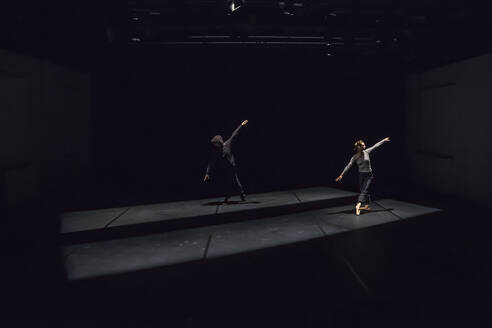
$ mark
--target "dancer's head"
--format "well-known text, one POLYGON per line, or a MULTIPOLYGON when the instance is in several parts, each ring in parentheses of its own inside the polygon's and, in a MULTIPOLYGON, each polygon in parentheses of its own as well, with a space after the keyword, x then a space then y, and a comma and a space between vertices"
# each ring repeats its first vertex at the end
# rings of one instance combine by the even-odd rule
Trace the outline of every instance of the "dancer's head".
POLYGON ((222 147, 224 143, 223 139, 221 135, 215 135, 211 140, 211 144, 212 142, 213 146, 218 148, 222 147))
POLYGON ((354 144, 354 149, 356 152, 360 152, 366 148, 365 142, 362 140, 357 140, 354 144))

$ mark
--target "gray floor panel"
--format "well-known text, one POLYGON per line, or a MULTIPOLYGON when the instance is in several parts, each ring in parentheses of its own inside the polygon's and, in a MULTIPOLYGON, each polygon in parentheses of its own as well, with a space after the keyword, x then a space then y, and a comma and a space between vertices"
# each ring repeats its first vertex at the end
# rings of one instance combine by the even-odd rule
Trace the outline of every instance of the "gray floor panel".
POLYGON ((160 267, 203 259, 209 235, 201 231, 182 231, 136 237, 68 246, 67 249, 72 251, 65 261, 68 278, 72 280, 83 279, 124 273, 160 267))
POLYGON ((384 199, 382 200, 378 200, 376 203, 385 208, 389 210, 400 218, 405 219, 437 212, 441 210, 434 208, 428 207, 410 203, 400 201, 391 199, 384 199))
POLYGON ((216 214, 231 214, 251 211, 268 210, 274 211, 291 206, 302 205, 309 205, 309 202, 342 200, 355 194, 350 192, 324 187, 317 187, 288 191, 283 191, 248 195, 247 202, 233 201, 229 204, 222 204, 220 197, 207 199, 155 204, 134 206, 125 208, 108 209, 68 213, 63 214, 61 233, 73 233, 97 230, 114 227, 121 227, 139 224, 172 221, 183 219, 212 216, 216 214))
POLYGON ((337 189, 324 187, 314 187, 310 188, 294 190, 293 191, 301 202, 308 202, 324 200, 333 199, 343 197, 354 197, 358 194, 355 193, 337 189))
POLYGON ((129 225, 178 219, 191 217, 211 215, 215 215, 217 206, 213 205, 214 199, 207 199, 205 200, 197 200, 167 203, 147 205, 137 206, 131 208, 123 215, 111 224, 110 227, 129 225))
POLYGON ((225 225, 216 228, 213 234, 208 252, 207 258, 211 258, 242 253, 255 250, 278 246, 322 237, 324 235, 312 218, 303 219, 299 216, 293 215, 261 220, 257 220, 225 225))
POLYGON ((372 211, 362 211, 361 215, 357 216, 355 214, 354 206, 348 206, 340 207, 335 210, 325 211, 326 215, 322 220, 322 227, 325 224, 338 226, 353 230, 356 229, 366 228, 372 226, 391 222, 399 220, 394 214, 375 204, 371 205, 372 211))
POLYGON ((85 211, 66 213, 62 215, 61 220, 61 233, 67 233, 77 231, 89 230, 96 229, 101 229, 105 227, 113 220, 125 212, 129 208, 111 208, 109 209, 103 209, 97 210, 85 211))
POLYGON ((262 208, 271 207, 291 205, 300 204, 294 193, 289 191, 290 192, 277 192, 257 194, 252 195, 248 196, 247 202, 242 203, 230 204, 228 205, 226 204, 219 206, 218 213, 229 213, 238 211, 242 211, 252 209, 258 209, 262 208))

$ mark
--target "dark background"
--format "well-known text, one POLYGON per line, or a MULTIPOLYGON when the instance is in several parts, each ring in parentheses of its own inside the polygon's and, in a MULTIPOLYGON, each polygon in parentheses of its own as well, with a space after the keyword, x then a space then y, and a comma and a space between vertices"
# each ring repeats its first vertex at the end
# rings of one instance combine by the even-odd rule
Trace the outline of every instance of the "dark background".
MULTIPOLYGON (((243 182, 248 193, 315 185, 331 185, 351 157, 353 141, 361 138, 372 144, 387 136, 392 137, 393 142, 374 153, 374 167, 378 178, 396 189, 399 185, 391 182, 403 165, 404 124, 403 111, 404 92, 403 75, 395 63, 380 62, 368 67, 359 62, 348 68, 343 62, 316 51, 271 49, 189 49, 171 50, 155 49, 135 49, 108 58, 103 68, 96 73, 93 86, 94 106, 94 130, 95 166, 100 179, 110 186, 116 186, 117 197, 133 197, 137 199, 175 199, 216 195, 217 191, 202 182, 211 146, 208 140, 217 133, 227 138, 242 120, 247 119, 251 122, 241 132, 234 149, 243 182)), ((344 188, 355 186, 356 179, 349 175, 344 188)))

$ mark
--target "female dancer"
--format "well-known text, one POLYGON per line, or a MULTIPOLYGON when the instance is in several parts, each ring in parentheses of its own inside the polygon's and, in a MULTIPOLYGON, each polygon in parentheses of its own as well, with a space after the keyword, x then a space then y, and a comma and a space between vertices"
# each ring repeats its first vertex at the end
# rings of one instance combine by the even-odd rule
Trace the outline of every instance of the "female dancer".
POLYGON ((232 134, 231 137, 224 142, 222 136, 218 135, 214 136, 211 140, 214 150, 213 155, 207 167, 204 181, 209 181, 212 168, 217 164, 220 168, 223 181, 226 187, 226 196, 223 202, 227 203, 234 189, 237 189, 240 195, 242 202, 246 200, 243 188, 237 174, 237 169, 233 153, 232 152, 232 142, 238 134, 241 128, 247 124, 249 120, 245 120, 238 126, 232 134))
POLYGON ((349 162, 342 172, 339 177, 335 178, 337 182, 341 180, 347 171, 350 169, 354 162, 358 165, 359 176, 360 192, 356 206, 356 215, 360 215, 360 210, 369 210, 370 197, 368 193, 370 185, 373 179, 373 176, 369 154, 373 150, 380 146, 384 143, 390 141, 390 138, 385 138, 371 147, 366 149, 364 141, 360 140, 356 141, 354 145, 356 153, 352 156, 349 162), (363 202, 366 205, 362 206, 363 202))

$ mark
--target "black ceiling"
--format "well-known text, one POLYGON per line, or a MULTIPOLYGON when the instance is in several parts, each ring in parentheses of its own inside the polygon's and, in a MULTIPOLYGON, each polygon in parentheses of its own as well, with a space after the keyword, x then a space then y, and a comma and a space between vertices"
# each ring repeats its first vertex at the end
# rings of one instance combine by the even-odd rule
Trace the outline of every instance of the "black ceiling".
POLYGON ((5 47, 91 66, 101 51, 107 49, 120 50, 137 47, 193 47, 206 48, 229 47, 268 49, 273 48, 313 49, 334 57, 360 56, 379 57, 391 56, 418 67, 438 64, 489 52, 491 48, 491 23, 489 17, 491 6, 487 1, 443 0, 276 0, 235 0, 234 11, 231 10, 231 0, 144 0, 56 1, 52 0, 47 2, 15 1, 0 12, 1 24, 0 36, 5 47))

